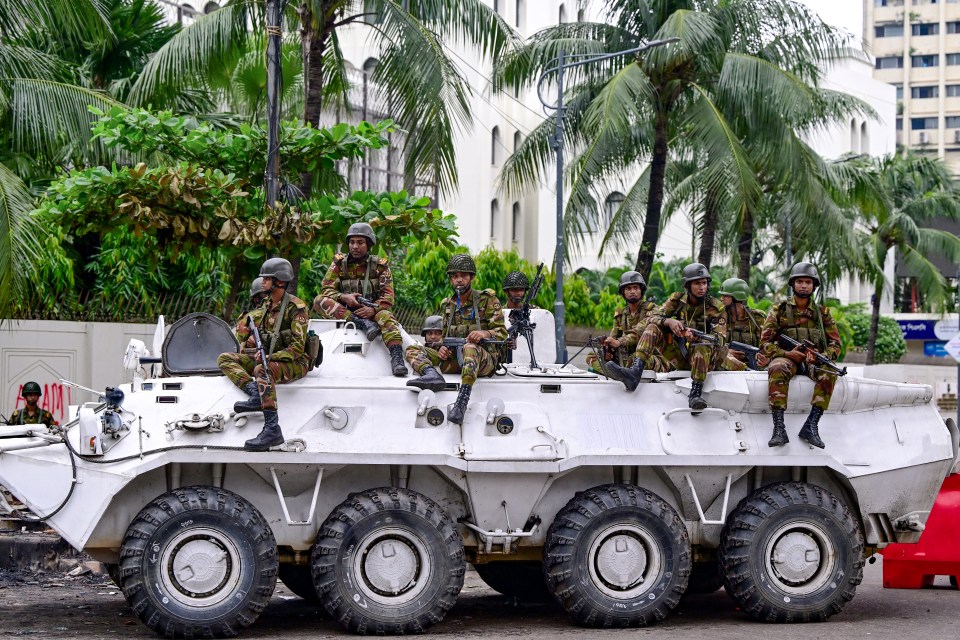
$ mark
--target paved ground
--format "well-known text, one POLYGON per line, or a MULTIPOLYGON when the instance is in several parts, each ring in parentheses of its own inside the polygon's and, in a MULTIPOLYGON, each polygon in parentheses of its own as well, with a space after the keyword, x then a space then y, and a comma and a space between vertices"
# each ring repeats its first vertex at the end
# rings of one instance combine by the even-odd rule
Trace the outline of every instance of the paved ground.
MULTIPOLYGON (((960 637, 960 591, 944 588, 912 591, 884 590, 881 586, 881 562, 867 566, 864 582, 844 612, 823 624, 776 626, 752 622, 739 612, 722 590, 710 595, 688 596, 666 621, 655 628, 620 631, 600 631, 574 626, 564 612, 555 606, 515 604, 486 587, 472 569, 469 573, 458 603, 442 623, 433 628, 430 635, 480 637, 524 637, 533 640, 552 640, 558 636, 601 637, 644 637, 723 640, 768 639, 774 633, 778 640, 822 638, 832 640, 903 638, 951 639, 960 637)), ((33 636, 52 639, 133 638, 157 638, 137 621, 116 588, 106 578, 86 576, 71 578, 60 574, 32 577, 0 572, 0 637, 33 636)), ((348 637, 336 624, 321 617, 317 608, 308 604, 279 585, 273 600, 255 625, 240 637, 292 640, 348 637)))

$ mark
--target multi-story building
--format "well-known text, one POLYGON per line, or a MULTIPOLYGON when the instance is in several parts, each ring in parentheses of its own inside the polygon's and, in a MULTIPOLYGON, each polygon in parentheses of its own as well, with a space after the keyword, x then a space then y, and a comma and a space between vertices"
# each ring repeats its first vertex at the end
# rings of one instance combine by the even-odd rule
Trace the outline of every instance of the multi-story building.
POLYGON ((897 91, 897 145, 943 158, 955 175, 960 176, 960 0, 864 0, 864 37, 874 58, 874 77, 895 86, 897 91))

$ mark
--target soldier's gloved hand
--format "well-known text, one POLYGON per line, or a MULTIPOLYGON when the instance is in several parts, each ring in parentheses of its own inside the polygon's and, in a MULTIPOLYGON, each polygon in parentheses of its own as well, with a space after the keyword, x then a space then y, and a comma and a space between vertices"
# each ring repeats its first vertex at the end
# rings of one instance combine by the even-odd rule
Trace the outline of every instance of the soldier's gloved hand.
POLYGON ((683 337, 686 329, 682 322, 673 318, 669 318, 664 320, 664 324, 675 336, 679 337, 683 337))
POLYGON ((344 305, 351 309, 361 306, 357 300, 358 294, 342 294, 340 298, 340 302, 344 305))
POLYGON ((793 350, 785 352, 784 356, 796 363, 804 362, 807 356, 806 353, 797 349, 793 349, 793 350))
POLYGON ((473 330, 466 338, 467 342, 475 344, 479 344, 482 340, 487 338, 487 333, 484 331, 473 330))
POLYGON ((445 361, 449 359, 453 354, 453 352, 445 346, 440 346, 437 352, 438 356, 441 361, 445 361))
POLYGON ((353 310, 353 314, 363 319, 372 319, 376 314, 375 310, 367 306, 363 305, 358 309, 353 310))

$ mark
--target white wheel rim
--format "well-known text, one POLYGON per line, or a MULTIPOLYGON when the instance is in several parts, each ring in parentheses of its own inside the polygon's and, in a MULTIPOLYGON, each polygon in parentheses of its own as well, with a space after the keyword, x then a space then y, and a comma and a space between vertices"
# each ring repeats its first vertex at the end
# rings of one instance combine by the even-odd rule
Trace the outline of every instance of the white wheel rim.
POLYGON ((605 594, 615 599, 628 600, 639 596, 654 588, 663 569, 663 550, 647 529, 635 525, 617 524, 602 530, 594 539, 588 551, 589 574, 594 585, 605 594))
POLYGON ((405 604, 419 597, 426 588, 432 568, 425 543, 414 533, 404 528, 392 527, 378 530, 367 535, 359 543, 353 561, 353 572, 358 577, 357 585, 365 598, 386 606, 405 604))
POLYGON ((231 597, 240 580, 241 566, 238 549, 234 541, 220 531, 206 527, 183 530, 167 543, 160 554, 161 580, 168 597, 184 605, 194 608, 212 607, 231 597))
POLYGON ((780 590, 788 594, 801 596, 815 593, 834 580, 835 571, 838 561, 837 550, 825 529, 817 523, 803 521, 788 523, 780 526, 768 540, 764 550, 764 568, 772 583, 780 590))

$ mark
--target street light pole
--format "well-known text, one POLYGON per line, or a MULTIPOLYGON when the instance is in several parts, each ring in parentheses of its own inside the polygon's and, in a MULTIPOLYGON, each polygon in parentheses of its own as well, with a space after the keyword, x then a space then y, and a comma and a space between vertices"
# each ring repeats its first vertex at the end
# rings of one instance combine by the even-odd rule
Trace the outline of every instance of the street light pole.
POLYGON ((558 51, 556 63, 541 74, 537 84, 537 95, 544 109, 555 111, 556 124, 554 138, 550 141, 556 156, 556 246, 555 260, 556 296, 554 309, 556 333, 556 346, 558 362, 567 363, 567 354, 565 340, 565 306, 563 300, 563 265, 565 253, 565 242, 563 226, 564 200, 564 184, 563 173, 564 169, 563 138, 564 134, 563 119, 565 114, 563 102, 564 70, 571 68, 640 52, 659 46, 679 41, 679 37, 661 40, 651 41, 644 45, 632 49, 599 55, 592 54, 566 55, 562 49, 558 51), (544 97, 543 85, 547 78, 556 72, 557 95, 556 102, 552 104, 544 97))
POLYGON ((281 74, 282 0, 266 0, 266 24, 267 41, 266 54, 267 76, 267 159, 264 179, 265 197, 265 208, 272 208, 276 205, 279 188, 279 129, 281 74))

